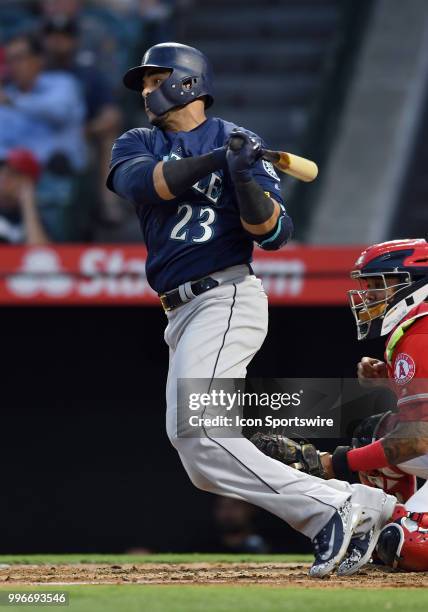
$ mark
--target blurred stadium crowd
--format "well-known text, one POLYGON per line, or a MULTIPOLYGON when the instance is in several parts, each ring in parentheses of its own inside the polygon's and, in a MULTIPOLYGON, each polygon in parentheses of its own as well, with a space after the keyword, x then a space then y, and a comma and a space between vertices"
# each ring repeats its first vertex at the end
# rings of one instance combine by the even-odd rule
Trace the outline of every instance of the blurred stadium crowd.
POLYGON ((131 126, 138 109, 138 97, 122 99, 121 77, 128 66, 139 62, 144 52, 150 45, 173 38, 172 21, 174 0, 108 0, 89 2, 81 0, 1 0, 0 12, 0 241, 4 243, 39 244, 50 242, 127 241, 140 239, 132 211, 104 187, 112 143, 121 132, 131 126))
POLYGON ((382 0, 247 0, 10 0, 0 0, 0 241, 8 243, 84 242, 141 242, 141 237, 133 209, 103 187, 113 140, 124 130, 146 124, 140 97, 122 88, 122 75, 127 68, 140 62, 145 49, 159 42, 174 40, 200 48, 214 65, 216 96, 214 114, 259 133, 272 149, 290 151, 316 160, 321 171, 317 180, 309 185, 283 176, 282 184, 289 212, 295 223, 295 239, 311 245, 358 244, 421 235, 428 224, 426 166, 428 155, 428 8, 425 0, 408 0, 407 4, 382 0))
MULTIPOLYGON (((202 3, 192 0, 2 0, 0 4, 0 215, 0 240, 5 243, 36 244, 51 242, 140 242, 141 237, 133 209, 103 187, 112 143, 119 133, 136 125, 146 125, 140 99, 122 88, 122 75, 129 66, 139 63, 145 50, 153 44, 172 39, 199 47, 210 57, 216 76, 216 114, 258 132, 273 147, 313 156, 320 163, 334 131, 331 126, 346 78, 337 73, 347 61, 348 47, 352 44, 354 53, 366 10, 355 11, 350 0, 267 0, 262 10, 258 0, 206 0, 202 3), (337 100, 331 99, 332 83, 337 100)), ((302 240, 318 185, 307 187, 285 179, 283 185, 297 229, 296 239, 302 240)))

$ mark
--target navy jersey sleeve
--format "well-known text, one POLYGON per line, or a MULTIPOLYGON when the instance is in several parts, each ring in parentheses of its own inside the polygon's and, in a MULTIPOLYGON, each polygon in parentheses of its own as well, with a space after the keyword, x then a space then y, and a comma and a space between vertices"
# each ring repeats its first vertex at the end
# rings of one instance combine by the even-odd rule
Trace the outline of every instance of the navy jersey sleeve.
MULTIPOLYGON (((261 158, 252 169, 252 173, 255 181, 262 187, 264 191, 269 193, 276 201, 283 205, 284 203, 281 188, 280 177, 277 173, 272 163, 261 158)), ((265 142, 261 139, 263 148, 268 148, 265 142)), ((255 134, 256 138, 260 138, 260 137, 255 134)))
POLYGON ((293 223, 291 219, 286 212, 284 205, 280 203, 280 213, 276 225, 269 233, 262 236, 255 237, 256 241, 263 250, 278 250, 288 242, 292 236, 294 228, 293 223))
POLYGON ((252 173, 255 181, 262 187, 264 191, 269 193, 271 197, 281 204, 284 204, 281 188, 280 178, 271 162, 264 160, 259 160, 252 169, 252 173))
POLYGON ((127 132, 117 139, 113 146, 109 172, 106 183, 108 188, 124 198, 136 204, 142 204, 146 201, 150 203, 159 199, 155 191, 153 181, 153 171, 158 161, 149 148, 147 130, 143 129, 134 129, 127 132))
POLYGON ((149 137, 145 128, 133 129, 126 132, 117 139, 114 144, 112 150, 109 175, 107 181, 108 186, 112 187, 112 179, 115 169, 121 164, 126 161, 138 159, 149 161, 157 161, 155 157, 150 150, 148 145, 149 137))

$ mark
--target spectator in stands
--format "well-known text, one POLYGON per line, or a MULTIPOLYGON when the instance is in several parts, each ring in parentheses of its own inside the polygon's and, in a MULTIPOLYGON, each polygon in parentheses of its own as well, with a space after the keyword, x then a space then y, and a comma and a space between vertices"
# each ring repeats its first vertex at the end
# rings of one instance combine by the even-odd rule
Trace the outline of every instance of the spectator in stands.
POLYGON ((176 0, 94 0, 87 2, 80 0, 41 0, 41 15, 47 18, 64 17, 78 20, 80 30, 79 53, 85 61, 95 63, 100 67, 115 89, 119 86, 122 74, 135 58, 141 59, 141 53, 154 44, 174 39, 172 15, 176 0))
POLYGON ((61 168, 62 172, 79 172, 86 166, 87 156, 83 128, 85 112, 84 101, 77 80, 71 75, 65 73, 45 71, 42 45, 36 36, 23 34, 11 39, 6 46, 6 58, 8 82, 0 89, 0 160, 4 158, 11 149, 18 147, 24 147, 30 150, 42 164, 61 168))
POLYGON ((4 81, 6 77, 6 64, 5 51, 3 47, 0 47, 0 83, 4 81))
POLYGON ((42 8, 42 11, 46 17, 65 16, 63 17, 74 18, 78 15, 82 8, 83 4, 83 0, 42 0, 41 4, 42 8))
POLYGON ((79 33, 78 22, 67 17, 57 16, 46 21, 43 26, 43 36, 47 59, 47 65, 49 69, 69 72, 79 80, 85 98, 86 108, 86 134, 96 149, 97 170, 99 177, 99 187, 100 199, 103 206, 103 217, 111 221, 120 220, 122 207, 118 203, 117 198, 112 198, 110 191, 105 188, 105 181, 108 170, 112 144, 119 132, 122 120, 121 112, 109 83, 102 72, 93 64, 86 65, 79 60, 79 33))
POLYGON ((174 14, 175 2, 172 0, 139 0, 139 9, 142 25, 142 30, 140 35, 140 39, 145 41, 146 48, 159 43, 168 41, 176 38, 173 18, 174 14))
POLYGON ((215 498, 213 511, 214 527, 201 537, 194 537, 188 548, 200 552, 216 553, 220 552, 239 553, 269 553, 269 546, 265 539, 257 533, 254 524, 254 519, 259 509, 243 501, 235 499, 218 496, 215 498))
POLYGON ((41 172, 40 165, 32 153, 24 149, 15 149, 10 151, 0 169, 0 242, 13 244, 24 243, 30 245, 48 244, 49 239, 39 217, 36 203, 35 188, 41 172))
POLYGON ((257 533, 253 524, 255 515, 258 510, 253 506, 243 501, 219 496, 216 500, 214 508, 214 518, 219 536, 218 545, 219 550, 238 553, 264 553, 268 552, 268 546, 264 539, 257 533))
POLYGON ((98 6, 78 0, 42 0, 41 5, 41 13, 42 19, 55 19, 60 17, 77 21, 79 26, 79 59, 87 64, 97 65, 104 73, 106 78, 110 81, 112 87, 119 88, 122 74, 129 62, 129 51, 134 45, 133 38, 135 29, 135 17, 131 20, 123 18, 103 5, 98 6))

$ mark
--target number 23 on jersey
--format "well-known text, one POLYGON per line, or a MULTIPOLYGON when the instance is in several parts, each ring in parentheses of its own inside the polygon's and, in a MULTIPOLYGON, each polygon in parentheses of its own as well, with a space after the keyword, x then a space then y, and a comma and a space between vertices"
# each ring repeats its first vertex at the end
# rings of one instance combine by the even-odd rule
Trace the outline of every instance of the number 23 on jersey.
POLYGON ((178 221, 174 226, 169 237, 174 240, 191 242, 196 243, 201 243, 209 241, 214 236, 214 229, 212 226, 216 219, 216 212, 210 207, 203 206, 203 207, 192 206, 189 204, 183 204, 178 207, 177 213, 178 221), (190 222, 197 217, 197 224, 190 222))

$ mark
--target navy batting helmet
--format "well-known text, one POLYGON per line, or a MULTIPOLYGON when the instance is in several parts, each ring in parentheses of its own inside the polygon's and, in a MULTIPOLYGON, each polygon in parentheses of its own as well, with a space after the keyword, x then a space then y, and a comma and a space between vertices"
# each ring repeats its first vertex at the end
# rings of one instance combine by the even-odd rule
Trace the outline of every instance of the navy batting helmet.
POLYGON ((157 89, 146 96, 146 107, 158 117, 176 107, 186 105, 198 98, 205 97, 205 108, 210 107, 214 100, 212 93, 212 72, 210 64, 204 54, 196 48, 173 42, 168 42, 155 45, 146 52, 142 60, 141 65, 128 70, 123 79, 124 85, 130 89, 141 92, 143 88, 143 76, 148 69, 171 70, 171 74, 157 89))

